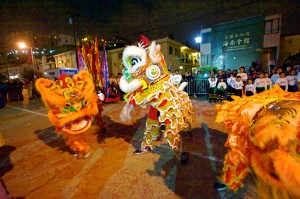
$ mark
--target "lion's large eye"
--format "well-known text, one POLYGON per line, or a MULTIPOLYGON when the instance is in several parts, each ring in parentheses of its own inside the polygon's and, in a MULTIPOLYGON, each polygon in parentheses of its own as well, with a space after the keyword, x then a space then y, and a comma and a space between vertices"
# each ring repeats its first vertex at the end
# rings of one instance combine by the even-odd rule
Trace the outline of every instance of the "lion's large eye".
POLYGON ((131 65, 133 66, 137 64, 143 60, 139 57, 132 57, 131 60, 131 65))

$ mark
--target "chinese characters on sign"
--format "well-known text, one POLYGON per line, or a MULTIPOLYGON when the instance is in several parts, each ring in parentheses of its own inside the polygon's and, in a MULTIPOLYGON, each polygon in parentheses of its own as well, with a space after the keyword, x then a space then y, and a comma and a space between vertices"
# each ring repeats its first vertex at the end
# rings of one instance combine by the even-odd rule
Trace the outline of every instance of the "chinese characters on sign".
POLYGON ((250 43, 250 32, 246 31, 248 32, 233 33, 229 33, 224 36, 223 47, 224 48, 226 48, 228 52, 229 51, 238 50, 247 49, 251 48, 250 43))

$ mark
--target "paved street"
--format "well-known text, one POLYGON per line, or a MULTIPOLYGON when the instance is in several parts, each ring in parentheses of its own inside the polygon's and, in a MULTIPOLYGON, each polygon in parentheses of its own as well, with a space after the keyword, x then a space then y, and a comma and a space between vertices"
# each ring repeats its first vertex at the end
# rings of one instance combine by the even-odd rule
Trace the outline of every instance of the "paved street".
POLYGON ((244 188, 235 193, 227 190, 219 192, 214 189, 213 185, 222 168, 222 160, 226 152, 224 145, 226 138, 226 132, 222 125, 214 123, 216 113, 214 109, 214 105, 202 100, 192 100, 195 114, 195 119, 192 125, 193 138, 187 138, 183 135, 182 149, 190 151, 190 159, 187 165, 180 164, 175 158, 173 153, 165 142, 161 140, 161 145, 151 152, 140 155, 133 155, 133 151, 138 148, 143 136, 143 131, 148 109, 143 109, 136 107, 132 123, 120 123, 119 114, 125 103, 105 104, 103 115, 108 131, 105 135, 97 135, 98 128, 95 124, 85 133, 85 137, 91 145, 92 151, 91 155, 85 159, 78 159, 68 151, 60 137, 56 135, 52 126, 47 117, 47 111, 41 100, 30 100, 29 103, 19 102, 9 102, 5 108, 0 110, 0 132, 4 137, 6 145, 0 149, 0 161, 1 177, 12 197, 39 198, 102 198, 106 199, 115 198, 169 198, 253 198, 252 180, 248 177, 244 188))

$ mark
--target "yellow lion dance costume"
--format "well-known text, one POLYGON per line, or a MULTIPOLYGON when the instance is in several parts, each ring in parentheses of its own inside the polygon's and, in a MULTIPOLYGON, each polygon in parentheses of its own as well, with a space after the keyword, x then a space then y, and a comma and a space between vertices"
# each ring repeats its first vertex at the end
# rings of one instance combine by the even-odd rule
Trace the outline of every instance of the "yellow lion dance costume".
POLYGON ((128 102, 123 109, 120 115, 122 121, 127 121, 131 119, 130 114, 134 105, 139 105, 144 108, 148 105, 150 105, 150 109, 146 124, 144 140, 141 145, 141 149, 136 151, 135 154, 137 154, 154 149, 156 140, 160 135, 160 127, 164 125, 163 135, 177 156, 180 157, 179 146, 181 139, 179 133, 180 131, 188 129, 192 120, 192 105, 188 95, 183 91, 185 84, 178 88, 170 77, 164 58, 160 50, 161 47, 154 42, 150 45, 147 50, 141 46, 130 46, 126 47, 123 53, 123 64, 125 68, 123 71, 123 75, 120 81, 120 87, 123 92, 127 93, 127 97, 128 102))
POLYGON ((250 97, 244 98, 234 97, 234 102, 226 102, 222 105, 217 105, 218 112, 216 122, 222 122, 230 132, 225 146, 231 148, 225 157, 223 171, 220 180, 230 188, 235 191, 243 185, 243 181, 251 168, 257 177, 257 183, 258 193, 260 198, 300 198, 300 116, 300 98, 299 93, 284 92, 277 84, 271 89, 250 97))
POLYGON ((68 75, 62 74, 57 81, 54 82, 50 80, 42 78, 38 79, 35 84, 42 97, 44 103, 49 110, 48 116, 53 125, 56 127, 56 133, 60 134, 62 133, 66 140, 66 143, 76 155, 80 158, 84 157, 84 155, 88 154, 89 146, 84 139, 80 138, 79 134, 85 132, 91 125, 94 116, 98 115, 98 109, 97 105, 98 97, 94 92, 94 85, 90 77, 89 73, 85 71, 81 71, 72 78, 68 75))

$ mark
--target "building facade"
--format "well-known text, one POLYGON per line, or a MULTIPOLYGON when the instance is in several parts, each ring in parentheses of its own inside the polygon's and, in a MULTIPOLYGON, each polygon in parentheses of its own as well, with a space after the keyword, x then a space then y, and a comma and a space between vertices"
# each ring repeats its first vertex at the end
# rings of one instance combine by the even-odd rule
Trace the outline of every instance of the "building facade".
POLYGON ((56 68, 60 67, 71 68, 77 68, 77 64, 75 51, 70 51, 66 52, 54 55, 53 56, 55 59, 55 66, 56 68))
MULTIPOLYGON (((179 42, 166 37, 161 39, 155 40, 157 44, 161 44, 161 51, 164 56, 167 66, 170 72, 175 72, 173 71, 178 70, 181 72, 179 73, 192 72, 195 68, 199 67, 199 63, 197 61, 197 57, 199 52, 196 50, 188 47, 179 42)), ((110 74, 111 73, 115 75, 122 72, 122 66, 121 68, 122 60, 122 54, 125 48, 125 47, 121 48, 109 50, 108 51, 108 62, 110 74)))
POLYGON ((201 65, 204 66, 212 65, 221 70, 230 69, 237 69, 241 66, 248 67, 253 64, 263 70, 267 71, 278 64, 280 47, 281 21, 281 14, 266 16, 257 16, 215 25, 210 28, 201 30, 202 38, 202 42, 200 47, 201 51, 201 65))
POLYGON ((8 51, 12 49, 16 49, 18 48, 17 43, 19 42, 23 42, 32 47, 33 48, 41 49, 46 48, 51 48, 57 46, 59 41, 59 37, 55 34, 48 34, 36 33, 28 31, 24 31, 26 32, 13 32, 6 36, 4 42, 2 49, 4 51, 8 51))
MULTIPOLYGON (((280 50, 279 64, 282 65, 290 58, 295 55, 300 53, 300 34, 298 35, 293 35, 283 36, 281 37, 280 50)), ((300 63, 294 63, 296 64, 300 64, 300 63)))

